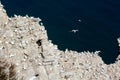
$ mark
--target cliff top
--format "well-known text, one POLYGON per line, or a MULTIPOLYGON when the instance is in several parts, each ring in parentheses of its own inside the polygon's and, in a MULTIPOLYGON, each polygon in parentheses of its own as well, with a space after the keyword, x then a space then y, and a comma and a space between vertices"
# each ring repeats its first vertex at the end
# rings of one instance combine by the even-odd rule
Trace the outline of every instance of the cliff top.
MULTIPOLYGON (((107 65, 104 63, 99 55, 99 51, 93 52, 80 52, 80 53, 71 50, 61 51, 57 48, 57 45, 54 45, 49 39, 48 41, 47 32, 44 27, 44 26, 39 24, 39 21, 41 21, 41 19, 27 16, 19 16, 15 15, 15 16, 11 18, 7 16, 6 12, 1 4, 0 5, 0 64, 0 72, 1 74, 5 74, 6 78, 9 78, 9 80, 58 80, 120 80, 120 61, 119 56, 117 60, 114 64, 107 65)), ((0 80, 2 78, 1 77, 5 77, 0 75, 0 80)), ((118 41, 120 42, 119 38, 118 41)))

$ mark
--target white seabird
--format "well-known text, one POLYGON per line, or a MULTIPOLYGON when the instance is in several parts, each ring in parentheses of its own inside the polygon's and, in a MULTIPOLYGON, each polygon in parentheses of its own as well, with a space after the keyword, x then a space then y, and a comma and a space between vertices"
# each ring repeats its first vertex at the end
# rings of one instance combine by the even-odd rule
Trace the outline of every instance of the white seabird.
POLYGON ((71 32, 75 33, 79 31, 77 28, 76 30, 74 29, 69 32, 71 32))
POLYGON ((43 26, 43 24, 44 23, 40 22, 40 26, 43 26))
POLYGON ((34 76, 29 79, 30 80, 35 80, 37 78, 34 76))
POLYGON ((82 20, 80 19, 78 19, 78 22, 82 22, 82 20))

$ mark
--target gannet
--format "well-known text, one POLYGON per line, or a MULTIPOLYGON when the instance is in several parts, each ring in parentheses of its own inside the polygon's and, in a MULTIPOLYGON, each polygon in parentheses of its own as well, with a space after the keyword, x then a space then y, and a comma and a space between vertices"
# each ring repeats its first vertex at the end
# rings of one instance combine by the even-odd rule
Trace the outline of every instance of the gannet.
POLYGON ((76 30, 74 29, 69 32, 71 32, 75 33, 79 31, 77 28, 76 30))
POLYGON ((82 22, 82 20, 80 19, 78 19, 78 22, 82 22))

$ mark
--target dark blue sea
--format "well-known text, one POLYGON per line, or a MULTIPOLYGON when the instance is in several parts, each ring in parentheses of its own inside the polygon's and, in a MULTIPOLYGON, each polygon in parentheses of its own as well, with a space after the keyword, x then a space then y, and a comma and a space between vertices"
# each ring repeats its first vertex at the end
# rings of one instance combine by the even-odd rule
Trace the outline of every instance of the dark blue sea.
POLYGON ((39 17, 41 18, 44 25, 47 30, 49 39, 55 44, 57 44, 59 49, 64 50, 67 48, 73 50, 75 50, 79 52, 84 51, 94 51, 99 50, 102 52, 98 55, 100 55, 106 64, 114 63, 119 53, 118 52, 118 47, 117 38, 120 37, 120 0, 13 0, 1 0, 2 4, 4 4, 4 8, 7 10, 7 14, 11 17, 15 14, 24 16, 27 14, 30 16, 39 17), (72 30, 73 29, 77 29, 80 31, 75 33, 76 34, 68 31, 72 30), (77 21, 80 20, 81 20, 81 22, 77 21))

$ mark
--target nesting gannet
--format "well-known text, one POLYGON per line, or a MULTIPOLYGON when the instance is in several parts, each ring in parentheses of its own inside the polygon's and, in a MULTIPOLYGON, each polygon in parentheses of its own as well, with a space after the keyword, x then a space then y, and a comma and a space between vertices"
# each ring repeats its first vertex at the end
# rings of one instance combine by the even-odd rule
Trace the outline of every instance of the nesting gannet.
POLYGON ((34 76, 29 79, 30 80, 35 80, 37 78, 34 76))
POLYGON ((16 13, 15 15, 14 13, 14 17, 17 17, 16 13))
POLYGON ((43 24, 44 23, 40 22, 40 26, 43 26, 43 24))

